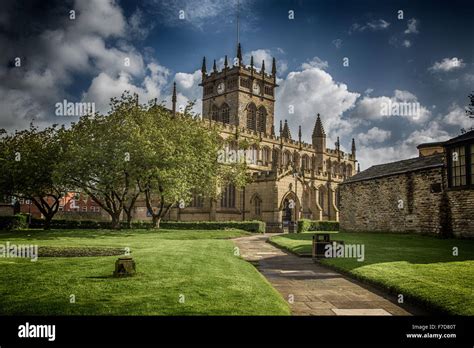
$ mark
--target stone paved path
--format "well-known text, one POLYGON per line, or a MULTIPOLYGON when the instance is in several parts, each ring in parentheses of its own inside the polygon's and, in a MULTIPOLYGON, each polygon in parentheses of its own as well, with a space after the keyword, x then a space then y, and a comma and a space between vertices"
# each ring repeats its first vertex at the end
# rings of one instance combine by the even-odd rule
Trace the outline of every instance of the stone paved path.
POLYGON ((269 235, 255 235, 233 239, 234 243, 240 250, 240 255, 246 260, 255 264, 258 269, 281 294, 287 301, 293 296, 293 303, 289 302, 290 307, 293 315, 416 315, 425 314, 421 310, 406 306, 402 307, 395 303, 395 298, 344 276, 337 272, 314 262, 311 258, 303 258, 284 251, 266 242, 269 235))

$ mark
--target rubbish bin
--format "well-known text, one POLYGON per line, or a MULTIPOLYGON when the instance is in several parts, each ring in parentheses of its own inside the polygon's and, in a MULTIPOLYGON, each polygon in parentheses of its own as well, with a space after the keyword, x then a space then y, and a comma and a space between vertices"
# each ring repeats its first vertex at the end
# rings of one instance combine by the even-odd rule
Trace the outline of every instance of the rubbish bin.
POLYGON ((290 233, 295 233, 295 229, 296 223, 292 222, 289 222, 288 227, 289 234, 290 233))
POLYGON ((312 242, 312 257, 316 259, 325 257, 325 250, 326 245, 330 245, 331 243, 330 238, 330 234, 326 233, 316 233, 313 235, 312 242))

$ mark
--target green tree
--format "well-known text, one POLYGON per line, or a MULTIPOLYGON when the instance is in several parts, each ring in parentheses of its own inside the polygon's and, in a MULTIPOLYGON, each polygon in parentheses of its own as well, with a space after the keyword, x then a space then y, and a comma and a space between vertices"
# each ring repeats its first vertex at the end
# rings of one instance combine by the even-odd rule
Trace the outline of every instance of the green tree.
POLYGON ((111 112, 107 115, 95 115, 91 117, 83 117, 65 133, 66 155, 63 171, 67 183, 84 191, 100 206, 111 215, 113 228, 119 228, 121 213, 125 212, 128 224, 131 223, 133 207, 141 194, 144 199, 148 210, 151 214, 154 226, 158 229, 161 220, 174 205, 181 201, 188 202, 192 197, 191 192, 212 198, 217 196, 217 188, 225 182, 233 181, 238 187, 246 181, 245 164, 223 165, 217 162, 217 154, 223 143, 216 130, 207 127, 190 112, 192 104, 188 105, 184 113, 174 115, 166 108, 153 102, 146 104, 139 104, 136 97, 126 92, 119 98, 113 98, 111 102, 111 112))
MULTIPOLYGON (((137 104, 136 97, 126 93, 120 98, 112 98, 111 103, 111 112, 107 115, 98 114, 82 118, 67 131, 63 133, 63 142, 65 146, 65 159, 62 164, 63 179, 72 187, 77 188, 84 192, 105 211, 111 216, 112 228, 120 228, 120 217, 127 202, 131 200, 135 194, 131 188, 137 185, 136 179, 137 173, 137 158, 136 154, 140 151, 139 147, 137 129, 133 121, 132 114, 143 112, 142 107, 137 104)), ((134 206, 127 205, 130 211, 134 206)))
POLYGON ((189 104, 183 112, 174 116, 161 105, 150 105, 144 118, 138 121, 142 136, 139 183, 140 189, 144 194, 147 208, 151 215, 154 227, 159 228, 162 219, 174 205, 178 205, 180 202, 187 203, 192 199, 192 194, 199 194, 212 199, 216 198, 219 186, 230 181, 241 187, 246 181, 245 164, 238 163, 229 165, 218 163, 218 152, 224 144, 216 129, 210 129, 190 111, 194 104, 189 104))
POLYGON ((474 118, 474 92, 467 97, 470 99, 470 102, 466 108, 466 115, 471 118, 474 118))
POLYGON ((45 217, 45 229, 49 229, 51 220, 58 210, 60 201, 65 189, 64 184, 57 175, 63 155, 62 146, 59 134, 65 130, 54 125, 43 130, 39 129, 32 124, 28 130, 17 131, 13 134, 4 134, 0 142, 1 159, 0 164, 1 175, 0 180, 0 187, 3 194, 21 199, 29 199, 45 217))

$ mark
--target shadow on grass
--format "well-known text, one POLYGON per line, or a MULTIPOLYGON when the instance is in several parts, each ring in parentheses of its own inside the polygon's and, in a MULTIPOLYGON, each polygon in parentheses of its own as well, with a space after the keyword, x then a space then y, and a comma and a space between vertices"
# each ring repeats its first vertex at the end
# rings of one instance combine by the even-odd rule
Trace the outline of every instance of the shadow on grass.
POLYGON ((108 230, 104 229, 54 229, 48 230, 32 229, 27 230, 11 231, 4 231, 0 230, 0 239, 9 240, 17 240, 21 239, 36 240, 58 240, 62 238, 95 239, 102 239, 110 237, 127 238, 141 236, 150 236, 158 239, 181 240, 214 239, 228 239, 245 235, 249 235, 251 233, 240 230, 179 230, 157 229, 108 230))
POLYGON ((82 230, 50 230, 28 229, 30 230, 10 231, 0 231, 0 238, 12 240, 15 239, 44 240, 54 240, 66 237, 71 238, 85 238, 89 239, 113 237, 132 237, 138 235, 140 230, 135 230, 132 232, 125 230, 90 230, 86 229, 82 230))

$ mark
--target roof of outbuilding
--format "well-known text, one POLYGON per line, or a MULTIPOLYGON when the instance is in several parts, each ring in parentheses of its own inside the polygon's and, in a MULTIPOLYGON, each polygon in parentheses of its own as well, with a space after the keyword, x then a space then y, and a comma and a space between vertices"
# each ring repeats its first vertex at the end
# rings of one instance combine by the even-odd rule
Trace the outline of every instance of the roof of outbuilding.
POLYGON ((429 156, 412 158, 410 159, 373 166, 345 180, 342 184, 368 180, 388 176, 405 173, 428 168, 443 166, 444 161, 442 153, 429 156))
POLYGON ((474 139, 474 130, 471 130, 457 137, 451 139, 445 142, 444 141, 444 145, 449 145, 464 141, 471 139, 474 139))

